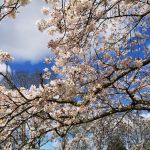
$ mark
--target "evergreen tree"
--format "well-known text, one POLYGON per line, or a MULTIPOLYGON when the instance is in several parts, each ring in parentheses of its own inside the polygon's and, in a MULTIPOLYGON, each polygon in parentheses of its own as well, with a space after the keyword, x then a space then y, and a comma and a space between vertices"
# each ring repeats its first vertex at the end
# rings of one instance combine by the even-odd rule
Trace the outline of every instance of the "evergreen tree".
POLYGON ((119 137, 115 137, 111 139, 108 144, 107 150, 126 150, 126 148, 124 144, 120 138, 119 137))

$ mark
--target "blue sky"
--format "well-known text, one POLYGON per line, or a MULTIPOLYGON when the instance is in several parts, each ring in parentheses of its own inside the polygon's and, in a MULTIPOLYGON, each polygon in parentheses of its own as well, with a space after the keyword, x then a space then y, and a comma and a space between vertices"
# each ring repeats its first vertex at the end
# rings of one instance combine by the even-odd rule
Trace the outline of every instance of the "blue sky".
MULTIPOLYGON (((50 56, 50 49, 47 48, 47 44, 49 39, 49 36, 45 33, 41 33, 37 28, 35 24, 36 20, 40 19, 44 17, 41 13, 41 8, 47 5, 41 0, 33 0, 30 4, 26 6, 19 9, 19 12, 16 19, 5 18, 5 19, 0 22, 0 49, 1 49, 10 53, 15 59, 10 65, 11 66, 11 70, 23 70, 31 72, 31 71, 42 70, 45 66, 43 63, 45 56, 50 56)), ((0 65, 0 70, 4 70, 4 66, 0 65)))
POLYGON ((31 61, 26 61, 22 62, 16 62, 10 63, 10 66, 11 70, 18 71, 23 71, 33 73, 31 72, 41 71, 45 68, 51 67, 51 65, 47 65, 41 61, 34 63, 29 62, 31 61))

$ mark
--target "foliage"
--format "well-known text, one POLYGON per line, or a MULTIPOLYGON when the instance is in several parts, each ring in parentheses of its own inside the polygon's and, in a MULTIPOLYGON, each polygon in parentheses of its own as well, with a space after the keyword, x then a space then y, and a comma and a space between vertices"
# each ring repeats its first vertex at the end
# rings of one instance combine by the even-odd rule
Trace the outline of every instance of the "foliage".
POLYGON ((111 139, 108 145, 107 150, 126 150, 126 149, 123 142, 121 141, 119 137, 115 137, 111 139))

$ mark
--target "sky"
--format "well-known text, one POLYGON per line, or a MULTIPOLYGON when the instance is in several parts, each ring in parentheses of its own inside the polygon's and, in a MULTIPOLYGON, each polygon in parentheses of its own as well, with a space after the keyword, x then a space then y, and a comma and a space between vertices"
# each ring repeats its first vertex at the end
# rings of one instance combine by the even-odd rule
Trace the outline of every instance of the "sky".
MULTIPOLYGON (((0 22, 0 49, 1 49, 8 52, 15 58, 13 62, 10 64, 11 70, 24 70, 28 71, 39 70, 43 69, 43 61, 45 57, 46 56, 50 56, 50 49, 47 48, 47 44, 49 40, 49 36, 45 33, 41 33, 37 28, 35 24, 36 21, 44 17, 41 12, 41 8, 47 5, 41 0, 33 0, 30 4, 24 7, 21 7, 17 16, 16 19, 6 18, 0 22)), ((4 65, 0 65, 0 71, 6 70, 4 65)))

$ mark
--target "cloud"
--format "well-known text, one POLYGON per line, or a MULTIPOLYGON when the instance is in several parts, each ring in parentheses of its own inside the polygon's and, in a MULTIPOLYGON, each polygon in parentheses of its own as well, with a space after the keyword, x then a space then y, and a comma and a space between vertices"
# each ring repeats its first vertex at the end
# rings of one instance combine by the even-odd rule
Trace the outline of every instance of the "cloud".
POLYGON ((7 51, 15 57, 15 61, 23 62, 24 61, 29 61, 33 63, 35 63, 43 59, 46 55, 50 54, 50 52, 47 47, 48 40, 49 38, 47 34, 46 33, 42 33, 38 31, 36 26, 35 25, 36 20, 37 20, 43 17, 43 16, 40 11, 42 6, 46 5, 45 3, 41 1, 33 0, 33 2, 25 7, 23 7, 19 10, 20 12, 15 20, 9 18, 5 18, 0 24, 0 48, 4 50, 5 51, 7 51))
MULTIPOLYGON (((10 67, 8 66, 8 68, 6 66, 4 63, 0 63, 0 71, 1 73, 6 73, 6 71, 8 69, 8 72, 11 72, 11 70, 10 67), (6 69, 7 68, 7 69, 6 69)), ((0 75, 0 81, 2 80, 3 77, 0 75)))
POLYGON ((150 113, 142 113, 144 114, 140 115, 146 119, 150 120, 150 113))

